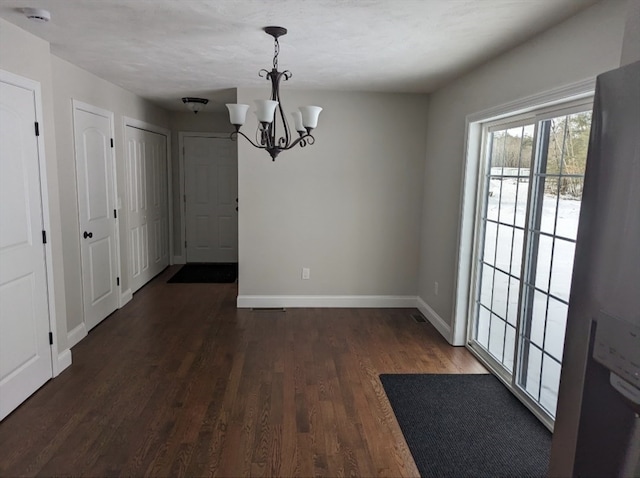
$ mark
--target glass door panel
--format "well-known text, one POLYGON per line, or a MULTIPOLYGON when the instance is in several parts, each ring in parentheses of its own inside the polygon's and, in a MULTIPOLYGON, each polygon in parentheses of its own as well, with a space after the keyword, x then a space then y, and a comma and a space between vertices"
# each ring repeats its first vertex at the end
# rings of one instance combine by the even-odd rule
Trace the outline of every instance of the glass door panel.
POLYGON ((480 218, 480 235, 483 244, 477 262, 476 325, 474 339, 479 344, 482 351, 509 376, 513 371, 520 284, 526 220, 531 160, 534 141, 535 123, 530 122, 492 131, 488 135, 487 162, 484 179, 485 187, 484 209, 480 218))
POLYGON ((517 384, 554 419, 555 415, 573 265, 591 119, 591 112, 580 112, 539 121, 537 142, 539 146, 533 171, 529 226, 527 230, 527 248, 521 324, 520 328, 520 351, 517 384))
POLYGON ((498 125, 485 129, 485 158, 475 254, 472 326, 469 333, 471 347, 486 363, 510 383, 516 395, 526 396, 529 403, 533 402, 542 416, 554 419, 563 349, 567 313, 591 118, 590 112, 571 113, 548 118, 525 120, 502 127, 498 125))

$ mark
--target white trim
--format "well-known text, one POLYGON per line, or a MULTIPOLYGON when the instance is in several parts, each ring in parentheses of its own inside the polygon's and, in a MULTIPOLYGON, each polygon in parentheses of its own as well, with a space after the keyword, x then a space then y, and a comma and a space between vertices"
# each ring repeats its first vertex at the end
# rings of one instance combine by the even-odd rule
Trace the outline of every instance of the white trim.
MULTIPOLYGON (((58 361, 58 344, 57 321, 55 294, 56 289, 54 280, 53 255, 52 243, 54 240, 51 233, 52 229, 50 217, 48 185, 45 152, 44 132, 46 127, 43 116, 41 86, 39 82, 20 76, 0 68, 0 81, 31 90, 34 94, 35 112, 36 121, 39 123, 40 135, 36 136, 40 177, 40 187, 43 229, 49 232, 49 239, 45 245, 45 259, 49 321, 49 326, 53 339, 51 347, 52 371, 52 377, 56 376, 64 369, 58 361)), ((72 359, 69 352, 69 364, 72 359)))
POLYGON ((87 331, 86 326, 84 322, 83 322, 67 333, 68 347, 70 348, 74 347, 74 346, 87 336, 87 331))
POLYGON ((582 81, 571 84, 467 115, 466 122, 464 161, 462 171, 462 183, 460 202, 460 221, 458 229, 456 267, 454 282, 455 283, 452 332, 452 344, 462 344, 466 342, 470 306, 468 298, 472 275, 476 207, 483 123, 494 121, 507 117, 526 114, 538 110, 573 101, 586 99, 595 93, 595 78, 589 78, 582 81))
POLYGON ((122 292, 120 298, 120 308, 124 307, 127 303, 133 299, 133 294, 131 288, 128 288, 128 289, 122 292))
POLYGON ((57 372, 54 376, 58 375, 72 364, 72 356, 70 348, 68 348, 63 351, 57 355, 57 359, 54 361, 57 372))
POLYGON ((430 306, 419 296, 417 299, 417 307, 420 311, 438 331, 447 341, 451 345, 457 346, 466 345, 463 343, 456 343, 452 340, 451 327, 436 313, 434 309, 430 306))
POLYGON ((179 131, 178 134, 179 180, 180 230, 179 245, 180 243, 180 256, 174 256, 174 264, 182 264, 186 263, 186 247, 184 246, 186 239, 186 212, 185 189, 184 143, 184 137, 201 137, 225 139, 229 139, 229 133, 203 132, 191 132, 179 131), (177 262, 177 260, 182 260, 182 262, 177 262))
POLYGON ((327 296, 321 295, 305 296, 301 295, 285 296, 272 295, 268 296, 252 295, 239 295, 237 298, 237 308, 273 308, 287 307, 294 308, 311 308, 315 307, 336 308, 416 308, 416 296, 327 296))
POLYGON ((467 124, 472 123, 492 121, 505 117, 526 113, 532 110, 580 99, 586 98, 594 94, 596 78, 592 77, 581 81, 543 92, 467 115, 466 119, 467 124))
POLYGON ((173 255, 175 256, 172 256, 172 263, 173 265, 182 264, 186 264, 186 260, 184 255, 177 256, 173 255))

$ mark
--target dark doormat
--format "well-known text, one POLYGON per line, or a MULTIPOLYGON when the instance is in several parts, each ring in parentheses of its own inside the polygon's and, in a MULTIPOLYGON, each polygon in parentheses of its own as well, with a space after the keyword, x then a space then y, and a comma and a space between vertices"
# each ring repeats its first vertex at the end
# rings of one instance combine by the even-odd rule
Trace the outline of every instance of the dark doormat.
POLYGON ((238 267, 238 263, 193 263, 185 265, 166 282, 171 283, 232 283, 237 279, 238 267))
POLYGON ((422 477, 544 477, 547 472, 552 435, 524 405, 493 375, 471 375, 383 374, 380 378, 418 469, 422 477))

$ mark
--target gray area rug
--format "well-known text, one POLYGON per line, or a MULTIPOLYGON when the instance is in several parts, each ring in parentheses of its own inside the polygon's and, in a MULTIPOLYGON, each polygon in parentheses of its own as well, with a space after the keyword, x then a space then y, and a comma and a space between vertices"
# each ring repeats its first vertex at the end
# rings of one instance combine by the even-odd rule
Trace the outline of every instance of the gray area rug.
POLYGON ((544 425, 492 375, 382 374, 380 378, 419 471, 422 477, 544 477, 547 472, 552 435, 544 425))

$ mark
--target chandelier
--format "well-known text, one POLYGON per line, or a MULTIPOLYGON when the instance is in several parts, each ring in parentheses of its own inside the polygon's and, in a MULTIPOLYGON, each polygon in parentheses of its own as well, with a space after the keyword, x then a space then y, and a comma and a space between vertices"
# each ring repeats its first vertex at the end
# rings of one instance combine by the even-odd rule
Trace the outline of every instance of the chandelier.
POLYGON ((288 80, 293 76, 289 70, 278 72, 279 38, 287 33, 287 29, 275 26, 264 27, 265 32, 274 38, 274 48, 273 67, 271 71, 265 69, 259 70, 259 76, 264 77, 271 82, 271 95, 269 100, 255 100, 256 106, 256 114, 259 124, 256 133, 256 142, 252 140, 239 129, 245 122, 249 105, 243 104, 226 104, 229 111, 231 125, 235 126, 235 131, 231 133, 231 139, 236 139, 239 134, 249 141, 254 147, 266 150, 274 161, 281 151, 288 150, 299 144, 301 148, 316 141, 311 132, 317 125, 318 117, 323 108, 316 106, 302 106, 296 111, 291 113, 299 138, 293 139, 281 101, 279 88, 281 79, 288 80), (282 123, 280 137, 277 132, 278 115, 282 123))

